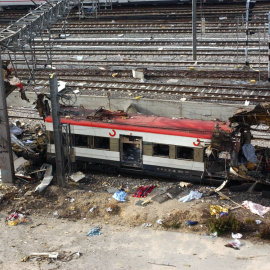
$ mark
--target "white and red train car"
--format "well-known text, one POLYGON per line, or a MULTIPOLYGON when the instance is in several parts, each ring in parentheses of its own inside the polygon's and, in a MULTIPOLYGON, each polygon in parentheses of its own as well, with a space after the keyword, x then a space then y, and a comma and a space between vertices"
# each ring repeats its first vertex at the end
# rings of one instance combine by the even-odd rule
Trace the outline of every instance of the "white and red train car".
MULTIPOLYGON (((61 115, 61 123, 69 124, 72 144, 72 153, 74 154, 75 160, 85 162, 89 166, 99 168, 106 171, 117 171, 138 173, 175 179, 196 180, 200 181, 209 178, 209 173, 207 173, 207 158, 205 154, 205 150, 211 143, 212 135, 216 125, 224 132, 230 132, 230 128, 227 123, 215 121, 206 121, 186 119, 176 119, 151 115, 136 114, 130 115, 123 112, 112 112, 107 110, 101 109, 95 111, 82 109, 70 109, 74 112, 67 117, 61 115)), ((52 116, 46 117, 46 127, 48 138, 48 146, 47 151, 49 160, 55 157, 52 116)), ((223 165, 220 173, 219 171, 219 180, 224 180, 225 174, 223 165)))

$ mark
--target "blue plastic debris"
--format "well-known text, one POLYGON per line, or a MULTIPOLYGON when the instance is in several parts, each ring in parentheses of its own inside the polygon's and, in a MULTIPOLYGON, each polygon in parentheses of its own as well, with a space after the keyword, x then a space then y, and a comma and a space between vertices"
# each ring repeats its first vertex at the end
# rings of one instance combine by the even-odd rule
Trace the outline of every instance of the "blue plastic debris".
POLYGON ((219 213, 220 217, 226 216, 230 215, 226 212, 221 212, 219 213))
POLYGON ((96 227, 92 229, 88 232, 87 236, 101 235, 100 228, 96 227))
POLYGON ((126 192, 122 191, 116 191, 113 195, 112 197, 117 200, 123 202, 125 202, 125 198, 127 194, 126 192))
POLYGON ((198 221, 193 221, 187 220, 185 224, 187 226, 191 226, 199 224, 198 223, 198 221))

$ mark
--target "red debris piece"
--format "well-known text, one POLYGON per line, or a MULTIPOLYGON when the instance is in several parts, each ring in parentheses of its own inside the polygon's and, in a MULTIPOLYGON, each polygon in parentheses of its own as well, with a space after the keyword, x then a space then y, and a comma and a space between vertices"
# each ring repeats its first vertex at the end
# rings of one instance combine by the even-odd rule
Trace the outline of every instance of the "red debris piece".
POLYGON ((156 187, 152 185, 148 185, 150 186, 143 186, 139 187, 133 196, 134 197, 146 197, 148 193, 149 193, 156 187))

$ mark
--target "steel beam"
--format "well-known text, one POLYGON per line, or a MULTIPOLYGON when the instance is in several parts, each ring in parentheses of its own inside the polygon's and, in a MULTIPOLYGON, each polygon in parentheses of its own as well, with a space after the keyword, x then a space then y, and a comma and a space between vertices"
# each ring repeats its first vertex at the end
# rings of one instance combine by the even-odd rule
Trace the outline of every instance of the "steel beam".
POLYGON ((10 133, 9 123, 8 119, 6 99, 6 95, 4 86, 2 66, 1 53, 0 54, 0 165, 2 181, 5 184, 10 184, 13 182, 14 178, 14 166, 13 159, 11 142, 10 133))

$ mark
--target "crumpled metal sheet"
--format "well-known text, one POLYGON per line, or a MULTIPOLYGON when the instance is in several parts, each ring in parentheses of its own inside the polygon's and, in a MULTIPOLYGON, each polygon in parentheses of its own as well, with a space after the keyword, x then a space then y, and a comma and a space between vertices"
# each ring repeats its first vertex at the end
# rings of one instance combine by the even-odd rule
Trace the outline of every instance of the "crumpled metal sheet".
POLYGON ((266 102, 262 103, 258 103, 253 110, 242 109, 244 108, 239 109, 229 120, 232 123, 244 123, 250 125, 266 124, 266 125, 270 126, 270 103, 266 102))

